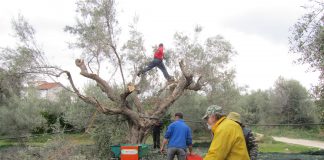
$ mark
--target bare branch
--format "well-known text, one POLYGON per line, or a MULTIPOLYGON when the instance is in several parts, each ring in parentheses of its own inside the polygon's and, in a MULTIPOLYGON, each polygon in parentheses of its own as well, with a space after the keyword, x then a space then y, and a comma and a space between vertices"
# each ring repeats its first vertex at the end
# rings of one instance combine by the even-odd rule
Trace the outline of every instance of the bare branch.
POLYGON ((111 43, 112 50, 113 48, 114 53, 116 56, 117 57, 120 70, 123 81, 124 89, 126 88, 126 85, 124 76, 122 67, 121 63, 122 63, 118 53, 117 52, 116 47, 112 44, 111 43))
MULTIPOLYGON (((122 114, 129 117, 130 120, 135 124, 140 126, 144 126, 144 122, 141 122, 138 114, 130 109, 129 110, 129 105, 126 99, 132 92, 130 91, 125 91, 122 95, 121 93, 120 98, 114 97, 111 98, 115 100, 116 100, 117 104, 120 104, 120 108, 115 108, 109 107, 101 103, 94 97, 88 97, 84 95, 82 95, 75 85, 71 75, 70 72, 63 70, 59 69, 60 73, 56 74, 52 73, 46 73, 44 74, 49 74, 54 76, 59 77, 64 74, 66 74, 70 83, 74 93, 81 99, 85 102, 94 106, 101 112, 105 114, 113 115, 118 114, 122 114)), ((91 79, 95 80, 101 87, 101 89, 108 87, 109 87, 107 83, 104 81, 98 76, 97 75, 88 73, 85 66, 84 61, 80 60, 76 60, 77 67, 78 66, 81 70, 81 75, 82 75, 91 79)), ((110 94, 112 90, 111 90, 106 94, 110 94)), ((111 95, 114 96, 116 95, 111 95)))
POLYGON ((100 71, 101 67, 99 59, 99 52, 96 57, 97 64, 98 66, 97 71, 97 75, 100 75, 100 71))
POLYGON ((120 97, 119 99, 115 94, 113 90, 105 80, 104 80, 96 74, 88 73, 88 71, 85 65, 83 60, 77 59, 75 61, 76 65, 80 68, 81 72, 79 73, 85 77, 89 78, 96 81, 98 85, 101 89, 101 90, 105 92, 110 99, 115 102, 120 101, 120 97))
POLYGON ((162 103, 156 105, 155 109, 154 110, 153 117, 160 117, 164 115, 164 114, 171 105, 182 95, 187 88, 192 82, 193 75, 192 74, 188 72, 183 60, 182 59, 179 63, 183 76, 179 81, 177 85, 170 95, 163 100, 162 103))
MULTIPOLYGON (((169 107, 184 93, 186 89, 191 90, 197 91, 201 89, 204 84, 202 82, 202 76, 199 77, 196 83, 194 83, 193 78, 193 74, 190 72, 188 70, 183 60, 182 59, 179 63, 181 70, 183 74, 183 78, 182 76, 179 81, 170 95, 164 99, 163 99, 161 103, 157 103, 153 112, 152 117, 162 117, 169 107)), ((166 88, 162 88, 162 92, 164 89, 166 88)))
POLYGON ((74 93, 81 99, 85 102, 89 104, 93 105, 100 111, 105 114, 121 114, 123 113, 121 109, 110 108, 100 103, 97 99, 93 97, 89 97, 82 95, 75 85, 71 75, 70 72, 66 71, 56 67, 40 67, 43 68, 48 68, 55 69, 58 71, 60 71, 60 73, 48 72, 34 71, 36 72, 28 72, 29 75, 30 73, 37 74, 42 74, 49 75, 57 77, 59 77, 64 74, 66 74, 68 78, 70 84, 73 90, 73 91, 70 90, 63 86, 62 87, 74 93))
POLYGON ((59 77, 63 74, 66 74, 68 77, 69 83, 70 83, 73 90, 76 95, 85 102, 89 104, 90 104, 94 105, 97 109, 103 113, 108 114, 121 114, 122 112, 122 110, 118 109, 110 108, 101 104, 98 100, 93 97, 89 97, 82 95, 78 89, 76 87, 73 80, 71 75, 70 72, 66 71, 63 71, 56 76, 59 77))
POLYGON ((126 84, 122 67, 122 64, 121 59, 118 53, 116 48, 116 44, 114 44, 114 38, 113 40, 114 34, 113 26, 111 24, 113 20, 114 16, 114 10, 110 7, 114 5, 114 1, 112 0, 108 2, 103 5, 107 5, 103 8, 105 8, 105 16, 108 32, 109 39, 110 43, 109 45, 112 49, 118 60, 118 62, 121 74, 123 81, 124 89, 126 89, 126 84), (106 4, 110 2, 112 4, 106 4))
POLYGON ((88 62, 87 64, 89 69, 90 69, 91 73, 93 73, 93 71, 91 67, 90 68, 90 64, 95 57, 94 55, 88 62))

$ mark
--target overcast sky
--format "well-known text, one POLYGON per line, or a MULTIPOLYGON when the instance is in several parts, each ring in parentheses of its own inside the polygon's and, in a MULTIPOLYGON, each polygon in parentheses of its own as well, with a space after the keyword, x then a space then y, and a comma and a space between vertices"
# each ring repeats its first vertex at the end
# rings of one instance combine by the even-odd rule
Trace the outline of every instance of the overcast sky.
MULTIPOLYGON (((301 82, 308 89, 317 83, 319 73, 311 71, 308 66, 293 63, 297 57, 288 52, 289 48, 288 43, 289 29, 305 11, 300 7, 305 4, 307 0, 198 0, 118 0, 119 21, 124 33, 127 33, 128 26, 132 21, 134 15, 139 15, 139 30, 144 34, 145 42, 148 51, 151 51, 150 46, 163 42, 167 48, 173 44, 173 36, 175 32, 192 33, 194 26, 201 25, 203 28, 202 37, 214 36, 220 34, 231 43, 239 55, 234 57, 233 64, 237 72, 236 77, 236 83, 241 86, 249 85, 249 89, 267 89, 271 87, 279 76, 289 79, 295 79, 301 82)), ((73 25, 75 21, 76 11, 75 0, 30 0, 26 1, 22 0, 0 0, 0 47, 12 46, 16 43, 12 37, 11 19, 20 13, 24 15, 29 22, 34 26, 37 32, 36 36, 38 42, 42 47, 51 61, 69 70, 73 71, 72 73, 80 83, 85 81, 78 75, 78 70, 74 65, 74 59, 79 58, 80 54, 75 50, 69 50, 67 43, 73 39, 69 34, 64 32, 63 29, 66 25, 73 25)))

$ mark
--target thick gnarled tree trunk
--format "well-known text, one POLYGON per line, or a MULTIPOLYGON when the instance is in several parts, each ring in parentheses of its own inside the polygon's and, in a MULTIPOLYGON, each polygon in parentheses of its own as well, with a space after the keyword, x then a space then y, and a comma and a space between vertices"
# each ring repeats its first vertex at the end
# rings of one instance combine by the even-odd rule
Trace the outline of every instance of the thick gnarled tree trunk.
POLYGON ((77 59, 75 62, 80 69, 81 70, 80 74, 85 77, 94 80, 100 88, 107 96, 108 98, 116 104, 116 106, 109 106, 99 101, 94 97, 88 97, 81 94, 79 90, 75 86, 71 74, 67 71, 62 71, 58 76, 64 73, 68 76, 69 81, 75 94, 81 99, 85 102, 92 105, 97 108, 97 110, 105 114, 110 115, 122 115, 126 117, 128 121, 129 131, 128 139, 129 143, 143 143, 148 135, 152 126, 157 120, 162 118, 173 103, 187 90, 200 90, 202 85, 200 76, 196 82, 193 79, 193 74, 187 70, 183 61, 179 63, 183 75, 178 82, 168 85, 168 87, 165 87, 161 90, 169 90, 167 96, 163 98, 160 98, 159 103, 156 103, 153 109, 154 110, 146 111, 143 109, 141 100, 137 97, 137 93, 132 94, 132 92, 137 92, 133 90, 125 89, 123 93, 117 94, 116 95, 117 91, 113 90, 111 86, 104 80, 98 75, 93 73, 89 73, 87 68, 83 60, 77 59), (130 102, 126 98, 131 95, 134 96, 135 100, 134 102, 136 107, 132 108, 130 102))
POLYGON ((144 143, 145 139, 145 138, 149 133, 150 129, 148 127, 150 126, 145 127, 141 127, 136 125, 132 125, 131 127, 130 125, 128 136, 128 141, 133 144, 137 144, 144 143))

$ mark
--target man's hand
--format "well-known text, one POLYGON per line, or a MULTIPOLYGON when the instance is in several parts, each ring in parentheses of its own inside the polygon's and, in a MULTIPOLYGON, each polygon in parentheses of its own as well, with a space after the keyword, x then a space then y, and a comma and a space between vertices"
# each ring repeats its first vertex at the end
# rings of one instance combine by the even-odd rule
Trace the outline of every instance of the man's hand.
POLYGON ((161 154, 164 154, 164 147, 163 145, 160 149, 161 154))
POLYGON ((189 148, 189 154, 192 155, 193 155, 192 146, 191 144, 188 148, 189 148))
POLYGON ((160 150, 161 154, 165 153, 164 152, 164 148, 167 143, 168 143, 168 140, 165 138, 164 137, 160 150))

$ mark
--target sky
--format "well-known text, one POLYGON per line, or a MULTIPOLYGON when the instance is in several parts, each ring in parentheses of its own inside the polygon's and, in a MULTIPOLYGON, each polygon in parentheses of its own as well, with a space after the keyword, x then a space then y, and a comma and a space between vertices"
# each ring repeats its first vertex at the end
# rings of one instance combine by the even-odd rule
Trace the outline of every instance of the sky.
MULTIPOLYGON (((208 37, 221 35, 230 42, 238 54, 233 59, 231 64, 236 70, 236 77, 235 82, 240 86, 249 86, 248 90, 264 89, 268 89, 273 86, 274 82, 281 76, 287 79, 294 79, 300 81, 302 85, 309 89, 318 82, 319 72, 314 72, 308 66, 294 63, 298 56, 290 53, 288 44, 289 30, 301 15, 305 12, 301 6, 306 4, 307 0, 203 0, 117 0, 118 20, 122 29, 122 39, 127 39, 128 27, 135 15, 139 16, 138 30, 143 33, 147 51, 151 51, 151 46, 164 42, 166 48, 173 45, 173 36, 175 32, 182 32, 188 34, 193 33, 194 26, 198 25, 203 26, 202 37, 208 37)), ((79 70, 74 64, 74 59, 80 58, 80 51, 68 49, 68 43, 75 39, 62 29, 67 25, 73 25, 75 22, 76 12, 75 0, 58 0, 54 1, 46 0, 0 0, 0 47, 15 46, 15 40, 12 36, 11 20, 20 13, 35 27, 37 41, 41 46, 52 63, 71 71, 79 86, 82 86, 87 80, 78 74, 79 70)))

